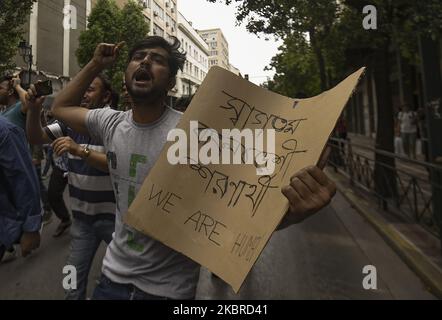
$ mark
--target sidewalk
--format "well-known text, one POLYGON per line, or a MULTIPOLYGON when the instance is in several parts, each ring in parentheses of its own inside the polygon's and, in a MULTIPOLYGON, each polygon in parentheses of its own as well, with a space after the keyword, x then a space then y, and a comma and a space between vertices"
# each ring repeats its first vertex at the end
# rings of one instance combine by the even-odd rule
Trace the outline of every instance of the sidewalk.
MULTIPOLYGON (((440 240, 427 232, 420 226, 414 223, 407 223, 387 213, 382 212, 373 198, 368 194, 350 185, 349 180, 342 175, 335 172, 332 168, 328 168, 326 171, 330 178, 335 181, 338 189, 346 199, 374 228, 401 258, 416 274, 425 284, 432 293, 440 299, 442 299, 442 261, 440 240)), ((355 138, 351 140, 357 143, 355 138)), ((368 138, 365 143, 369 142, 368 138)))
MULTIPOLYGON (((428 179, 428 172, 421 166, 400 160, 396 161, 397 168, 420 176, 428 179)), ((367 136, 351 133, 347 134, 351 142, 360 145, 367 146, 373 148, 375 147, 375 139, 367 136)), ((373 152, 367 150, 362 148, 354 147, 352 148, 356 152, 373 159, 374 157, 373 152)), ((425 156, 420 152, 416 153, 417 160, 421 161, 425 161, 425 156)))

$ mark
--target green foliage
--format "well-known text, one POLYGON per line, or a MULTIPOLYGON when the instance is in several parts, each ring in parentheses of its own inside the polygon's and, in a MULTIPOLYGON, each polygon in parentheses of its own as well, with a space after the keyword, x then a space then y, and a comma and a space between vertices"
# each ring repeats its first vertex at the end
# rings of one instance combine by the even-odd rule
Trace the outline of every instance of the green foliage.
POLYGON ((126 41, 126 48, 131 48, 141 39, 145 38, 149 31, 149 25, 147 24, 143 14, 142 13, 142 7, 136 3, 130 0, 123 8, 121 14, 122 19, 121 28, 121 39, 126 41))
MULTIPOLYGON (((284 40, 288 38, 297 39, 304 42, 307 36, 313 53, 317 61, 318 68, 316 68, 320 81, 321 89, 325 90, 327 86, 327 63, 324 56, 324 44, 337 20, 339 9, 338 1, 330 0, 318 0, 314 1, 302 0, 263 0, 259 1, 247 0, 219 0, 227 4, 234 3, 237 5, 237 22, 246 22, 246 28, 251 32, 257 34, 272 34, 284 40)), ((210 2, 216 2, 216 0, 207 0, 210 2)))
POLYGON ((279 48, 280 53, 273 57, 270 67, 275 69, 276 73, 273 80, 267 84, 267 88, 278 93, 295 98, 301 97, 312 96, 320 93, 320 83, 318 77, 312 77, 312 74, 318 74, 318 66, 313 52, 305 39, 286 38, 283 45, 279 48))
POLYGON ((17 52, 19 43, 24 32, 23 26, 30 14, 34 0, 24 0, 20 1, 10 0, 1 0, 0 3, 0 73, 2 73, 6 70, 10 69, 14 67, 12 60, 17 52))
POLYGON ((102 42, 107 43, 118 43, 122 41, 127 42, 121 51, 118 60, 112 68, 106 71, 112 82, 113 86, 116 90, 120 90, 123 79, 128 57, 128 50, 138 41, 146 37, 149 31, 149 26, 144 17, 141 6, 133 1, 129 1, 121 10, 116 4, 114 0, 99 0, 91 12, 88 21, 88 29, 80 33, 79 46, 77 52, 78 64, 82 67, 90 61, 97 45, 102 42))
POLYGON ((417 36, 423 34, 430 34, 434 38, 440 38, 442 31, 442 1, 438 0, 417 1, 413 0, 373 0, 369 2, 365 0, 321 0, 317 1, 301 0, 263 0, 259 1, 247 0, 206 0, 210 2, 218 2, 237 5, 237 23, 245 23, 248 30, 253 33, 272 34, 284 40, 284 44, 277 55, 273 59, 270 67, 275 68, 276 74, 273 80, 266 85, 281 93, 292 95, 299 91, 313 94, 316 90, 314 83, 326 81, 327 87, 331 87, 351 71, 363 65, 369 65, 375 61, 374 55, 381 48, 388 46, 399 50, 402 57, 412 64, 418 64, 417 36), (364 16, 363 7, 370 4, 377 8, 378 30, 363 30, 362 23, 364 16), (319 64, 322 57, 323 67, 319 64), (310 48, 307 53, 306 46, 310 48), (306 68, 310 63, 312 67, 306 68))

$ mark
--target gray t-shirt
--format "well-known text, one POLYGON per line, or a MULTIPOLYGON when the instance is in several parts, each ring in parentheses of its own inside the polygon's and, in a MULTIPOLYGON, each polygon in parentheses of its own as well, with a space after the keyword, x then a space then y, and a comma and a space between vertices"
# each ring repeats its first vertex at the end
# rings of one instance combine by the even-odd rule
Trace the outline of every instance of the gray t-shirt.
POLYGON ((169 130, 175 128, 182 114, 167 107, 161 118, 153 123, 146 125, 138 124, 133 121, 132 110, 124 112, 107 109, 98 109, 90 110, 87 115, 87 126, 91 137, 99 139, 103 142, 107 156, 111 178, 117 202, 115 232, 112 242, 108 246, 103 262, 102 273, 114 282, 134 285, 147 293, 177 299, 188 299, 194 297, 199 274, 200 266, 190 259, 155 240, 134 230, 134 229, 123 223, 122 218, 157 159, 166 142, 169 130))

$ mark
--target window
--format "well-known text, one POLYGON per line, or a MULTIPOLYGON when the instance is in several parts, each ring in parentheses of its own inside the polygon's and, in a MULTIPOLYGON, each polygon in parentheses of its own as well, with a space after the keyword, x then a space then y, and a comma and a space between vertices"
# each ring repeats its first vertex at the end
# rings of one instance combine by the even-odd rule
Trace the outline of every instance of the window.
POLYGON ((166 28, 171 28, 175 26, 174 24, 174 20, 172 18, 169 14, 166 14, 166 28))
POLYGON ((153 2, 153 6, 154 16, 158 17, 163 20, 164 20, 164 11, 154 0, 153 2))
POLYGON ((154 23, 153 30, 153 34, 156 35, 164 37, 164 30, 154 23))
POLYGON ((139 2, 143 7, 144 8, 151 8, 151 0, 140 0, 139 2))

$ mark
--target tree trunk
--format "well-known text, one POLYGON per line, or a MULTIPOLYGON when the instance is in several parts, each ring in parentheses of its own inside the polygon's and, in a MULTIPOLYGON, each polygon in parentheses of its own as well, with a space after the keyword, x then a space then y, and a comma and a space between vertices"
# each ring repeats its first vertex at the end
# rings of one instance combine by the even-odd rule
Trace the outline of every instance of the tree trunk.
POLYGON ((368 97, 369 117, 369 127, 370 137, 372 137, 372 135, 375 131, 374 109, 373 93, 372 82, 372 70, 368 70, 366 74, 366 78, 368 97))
MULTIPOLYGON (((390 71, 388 41, 386 41, 383 46, 376 50, 375 54, 374 69, 374 75, 376 90, 377 108, 378 106, 377 118, 378 120, 375 149, 382 150, 394 153, 394 116, 390 80, 389 82, 390 71)), ((396 197, 397 193, 395 158, 382 155, 376 153, 375 158, 375 169, 374 173, 375 189, 378 195, 384 200, 396 197)))

